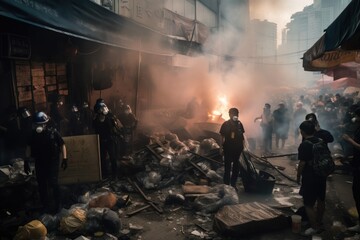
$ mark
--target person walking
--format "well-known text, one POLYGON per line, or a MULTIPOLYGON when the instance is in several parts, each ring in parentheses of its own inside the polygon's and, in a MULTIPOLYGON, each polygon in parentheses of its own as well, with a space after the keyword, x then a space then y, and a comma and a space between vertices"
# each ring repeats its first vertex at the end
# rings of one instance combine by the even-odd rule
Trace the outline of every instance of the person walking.
MULTIPOLYGON (((356 207, 358 213, 360 213, 360 123, 360 108, 357 108, 354 112, 353 121, 358 123, 358 127, 355 131, 354 136, 352 139, 348 134, 343 134, 342 138, 347 142, 353 146, 353 159, 351 163, 352 164, 353 172, 353 177, 352 192, 356 207)), ((356 232, 360 233, 360 231, 359 218, 356 225, 348 228, 349 231, 356 232)))
POLYGON ((237 108, 230 108, 229 113, 230 119, 226 121, 222 124, 220 129, 221 139, 220 145, 222 146, 220 149, 220 154, 224 156, 224 164, 225 170, 223 180, 224 184, 233 186, 237 190, 236 184, 240 169, 240 164, 239 159, 244 147, 244 133, 245 131, 243 125, 239 120, 239 112, 237 108))
POLYGON ((298 148, 298 155, 299 163, 297 171, 297 182, 301 185, 299 194, 302 196, 305 209, 311 227, 305 230, 304 235, 309 236, 319 233, 321 231, 322 221, 325 210, 326 184, 327 177, 316 175, 312 167, 313 155, 313 144, 322 140, 314 136, 315 132, 315 124, 310 121, 304 121, 299 126, 301 134, 304 140, 300 144, 298 148))
POLYGON ((60 210, 61 205, 60 190, 58 182, 58 178, 60 162, 60 157, 62 155, 61 168, 66 171, 68 164, 66 147, 64 142, 58 131, 54 128, 50 127, 48 123, 50 119, 44 112, 37 112, 34 117, 34 128, 28 140, 26 150, 26 156, 24 166, 24 170, 27 175, 31 172, 29 162, 31 158, 35 160, 35 170, 37 182, 38 182, 39 196, 45 212, 54 213, 60 210), (53 199, 55 203, 51 203, 53 199))

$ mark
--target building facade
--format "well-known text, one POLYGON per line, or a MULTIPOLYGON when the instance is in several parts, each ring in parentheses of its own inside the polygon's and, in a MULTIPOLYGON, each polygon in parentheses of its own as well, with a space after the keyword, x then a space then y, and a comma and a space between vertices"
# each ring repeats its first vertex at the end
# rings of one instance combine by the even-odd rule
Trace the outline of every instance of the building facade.
POLYGON ((292 77, 291 77, 295 83, 300 81, 305 82, 311 85, 322 77, 321 73, 317 72, 306 72, 303 70, 301 58, 306 50, 308 49, 322 36, 323 32, 330 24, 341 12, 349 3, 352 0, 343 0, 339 1, 335 0, 314 0, 314 3, 304 8, 303 11, 293 14, 290 21, 282 32, 282 42, 278 50, 278 63, 289 63, 288 67, 291 69, 292 77))

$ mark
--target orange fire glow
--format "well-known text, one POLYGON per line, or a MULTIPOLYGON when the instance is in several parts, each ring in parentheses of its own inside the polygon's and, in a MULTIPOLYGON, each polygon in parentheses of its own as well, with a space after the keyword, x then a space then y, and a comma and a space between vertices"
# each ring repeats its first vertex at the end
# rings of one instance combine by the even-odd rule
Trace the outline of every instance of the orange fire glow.
POLYGON ((223 96, 219 96, 214 110, 213 111, 208 113, 208 117, 209 121, 220 121, 224 119, 223 117, 226 116, 228 109, 228 101, 226 96, 224 94, 223 96))

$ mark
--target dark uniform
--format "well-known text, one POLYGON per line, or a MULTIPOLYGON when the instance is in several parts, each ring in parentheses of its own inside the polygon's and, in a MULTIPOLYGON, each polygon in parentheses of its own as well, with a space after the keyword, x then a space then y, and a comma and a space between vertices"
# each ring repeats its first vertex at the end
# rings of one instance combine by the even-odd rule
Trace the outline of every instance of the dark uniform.
POLYGON ((307 162, 302 173, 302 181, 300 191, 300 195, 303 195, 304 206, 313 206, 318 198, 322 201, 325 201, 326 191, 326 177, 319 176, 315 174, 312 167, 311 168, 311 164, 313 157, 313 152, 312 154, 313 145, 310 143, 316 143, 320 141, 318 137, 313 136, 307 139, 305 139, 311 142, 304 141, 299 145, 298 152, 298 160, 307 162))
POLYGON ((69 121, 69 134, 73 136, 76 135, 83 135, 84 133, 84 129, 83 124, 81 120, 81 116, 77 106, 73 105, 71 109, 69 121))
POLYGON ((121 134, 120 123, 117 119, 112 113, 108 112, 107 106, 103 103, 98 103, 98 106, 94 109, 96 109, 97 115, 93 122, 93 126, 95 133, 99 135, 100 142, 100 146, 101 168, 103 177, 108 177, 108 170, 107 155, 109 155, 111 166, 111 171, 114 178, 117 174, 117 165, 118 149, 118 145, 120 145, 121 134), (106 107, 107 111, 105 115, 101 109, 102 107, 106 107))
POLYGON ((134 132, 137 126, 138 121, 135 116, 132 112, 130 107, 128 104, 125 108, 123 113, 119 115, 119 119, 121 123, 123 126, 124 144, 124 148, 126 148, 122 151, 126 154, 128 154, 132 153, 133 147, 133 138, 134 132))
POLYGON ((240 168, 240 164, 239 159, 244 147, 244 135, 243 135, 245 131, 243 126, 241 122, 237 120, 230 119, 230 120, 224 122, 220 129, 220 133, 224 139, 223 145, 224 161, 225 166, 224 179, 224 184, 230 184, 234 187, 236 186, 236 182, 239 174, 240 168), (230 173, 232 168, 232 173, 230 173))
MULTIPOLYGON (((64 145, 64 141, 57 130, 46 126, 44 121, 44 125, 38 125, 32 132, 27 144, 31 154, 30 156, 35 160, 35 167, 36 177, 38 184, 40 199, 46 211, 57 211, 60 207, 60 191, 58 183, 58 177, 60 162, 60 154, 64 145), (55 205, 52 206, 51 201, 55 200, 55 205)), ((65 171, 67 165, 66 155, 64 158, 62 165, 65 171)), ((24 172, 27 172, 26 168, 24 172)))

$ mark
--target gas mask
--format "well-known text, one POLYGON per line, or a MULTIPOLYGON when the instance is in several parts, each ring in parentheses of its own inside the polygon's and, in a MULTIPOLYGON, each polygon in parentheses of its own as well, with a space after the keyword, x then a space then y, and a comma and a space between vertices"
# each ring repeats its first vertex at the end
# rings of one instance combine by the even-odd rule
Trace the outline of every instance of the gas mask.
POLYGON ((234 122, 238 121, 238 116, 233 116, 232 119, 234 122))
POLYGON ((100 112, 104 115, 107 115, 109 112, 109 110, 107 106, 103 106, 100 108, 100 112))
POLYGON ((35 129, 37 133, 42 133, 44 131, 45 127, 45 125, 37 125, 35 129))

